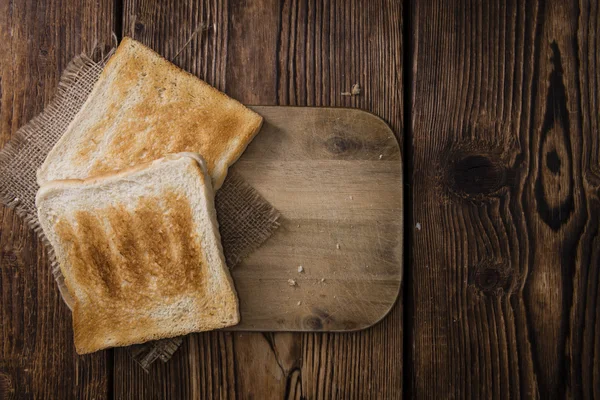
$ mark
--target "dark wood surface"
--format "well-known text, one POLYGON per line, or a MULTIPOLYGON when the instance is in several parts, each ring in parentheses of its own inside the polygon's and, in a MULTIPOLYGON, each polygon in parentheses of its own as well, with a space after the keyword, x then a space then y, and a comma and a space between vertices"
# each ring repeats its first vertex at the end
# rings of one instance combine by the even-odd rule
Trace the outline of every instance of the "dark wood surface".
POLYGON ((597 1, 568 2, 553 0, 493 2, 428 0, 417 2, 381 1, 153 1, 97 2, 83 8, 69 0, 52 0, 40 6, 34 0, 0 1, 1 124, 0 144, 5 143, 18 127, 42 109, 68 59, 97 40, 110 42, 110 30, 131 35, 171 58, 174 62, 245 103, 271 105, 347 106, 370 110, 388 122, 400 140, 406 139, 403 156, 408 173, 407 233, 410 237, 402 298, 383 322, 363 332, 340 334, 211 333, 190 335, 171 361, 154 365, 148 375, 135 365, 124 349, 79 358, 73 351, 69 315, 48 272, 42 247, 14 213, 0 208, 2 323, 1 334, 0 389, 14 398, 47 397, 74 398, 464 398, 600 398, 600 41, 600 8, 597 1), (363 92, 354 98, 340 95, 358 81, 363 92))
POLYGON ((412 166, 413 260, 407 280, 411 279, 413 361, 412 392, 420 398, 434 398, 441 394, 455 398, 597 398, 600 394, 600 318, 598 210, 599 166, 599 17, 597 2, 528 1, 490 2, 455 1, 451 7, 444 1, 416 2, 412 14, 413 42, 412 166))
MULTIPOLYGON (((14 212, 0 205, 0 398, 106 398, 111 377, 111 364, 108 352, 81 357, 77 356, 74 349, 69 310, 62 301, 49 269, 46 256, 41 243, 14 212)), ((54 93, 60 74, 72 57, 93 46, 96 41, 110 42, 114 18, 112 1, 99 0, 83 7, 70 0, 51 0, 40 2, 34 0, 16 1, 0 0, 0 146, 4 145, 19 127, 41 111, 54 93)))

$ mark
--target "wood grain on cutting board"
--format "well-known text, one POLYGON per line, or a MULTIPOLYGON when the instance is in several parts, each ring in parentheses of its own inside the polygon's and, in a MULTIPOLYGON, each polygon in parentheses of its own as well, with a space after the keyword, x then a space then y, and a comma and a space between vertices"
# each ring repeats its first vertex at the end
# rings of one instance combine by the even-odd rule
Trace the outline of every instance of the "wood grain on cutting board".
POLYGON ((240 301, 242 320, 233 330, 290 331, 341 331, 362 329, 371 326, 385 316, 395 302, 400 289, 402 266, 402 171, 400 150, 396 138, 385 122, 370 113, 354 109, 298 107, 252 107, 266 119, 263 128, 233 168, 282 213, 281 226, 267 242, 232 271, 240 301))

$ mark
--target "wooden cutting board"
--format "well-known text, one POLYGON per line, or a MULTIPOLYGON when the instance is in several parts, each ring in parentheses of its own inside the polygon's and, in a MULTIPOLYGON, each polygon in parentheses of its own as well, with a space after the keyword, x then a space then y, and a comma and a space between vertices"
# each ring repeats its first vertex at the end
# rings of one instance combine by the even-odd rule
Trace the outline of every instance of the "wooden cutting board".
POLYGON ((240 301, 241 323, 231 330, 290 331, 346 331, 367 328, 382 319, 392 307, 398 296, 402 277, 403 211, 402 163, 399 145, 392 131, 383 120, 362 110, 336 108, 277 107, 251 107, 265 118, 263 128, 233 168, 282 213, 281 226, 267 242, 232 271, 240 301))

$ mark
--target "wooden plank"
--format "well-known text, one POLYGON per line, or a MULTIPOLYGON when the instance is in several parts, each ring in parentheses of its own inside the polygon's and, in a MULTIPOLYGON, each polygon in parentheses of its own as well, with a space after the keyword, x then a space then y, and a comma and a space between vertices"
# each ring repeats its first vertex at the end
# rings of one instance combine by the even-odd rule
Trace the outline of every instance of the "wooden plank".
MULTIPOLYGON (((401 4, 396 1, 364 4, 356 0, 329 2, 298 0, 278 2, 274 0, 230 2, 212 1, 159 2, 151 0, 126 0, 124 8, 124 33, 144 42, 181 66, 245 103, 272 105, 344 106, 369 110, 389 123, 400 140, 402 127, 401 4), (351 90, 353 83, 361 83, 361 96, 348 97, 340 94, 351 90)), ((153 367, 149 379, 135 379, 140 373, 126 359, 125 351, 117 350, 115 357, 115 397, 125 397, 131 393, 146 393, 148 397, 198 397, 218 393, 221 397, 288 398, 350 398, 355 397, 400 398, 402 386, 402 304, 397 304, 387 318, 373 328, 361 332, 341 334, 303 334, 219 333, 190 335, 185 341, 184 348, 174 356, 186 362, 171 362, 153 367)))
POLYGON ((281 213, 281 226, 269 240, 232 271, 240 303, 241 323, 227 330, 244 331, 352 331, 370 327, 383 318, 395 303, 400 289, 402 270, 402 195, 402 170, 400 149, 392 131, 380 118, 360 110, 318 107, 253 106, 265 119, 261 131, 233 167, 234 171, 245 179, 281 213))
POLYGON ((414 145, 413 182, 414 249, 413 282, 414 309, 413 394, 418 398, 591 398, 599 392, 600 295, 599 286, 599 136, 600 120, 598 52, 599 14, 597 2, 571 2, 551 1, 471 2, 455 1, 416 2, 413 16, 414 36, 414 145))
MULTIPOLYGON (((0 292, 2 296, 0 323, 0 398, 104 398, 108 396, 108 353, 98 353, 91 356, 77 357, 73 344, 70 313, 60 298, 57 287, 50 273, 46 255, 41 244, 20 218, 11 211, 0 206, 0 292)), ((41 2, 32 0, 4 1, 0 2, 0 147, 7 142, 17 129, 42 110, 54 93, 60 74, 72 57, 85 50, 90 50, 95 42, 111 44, 113 2, 104 0, 83 4, 66 0, 52 0, 41 2)))

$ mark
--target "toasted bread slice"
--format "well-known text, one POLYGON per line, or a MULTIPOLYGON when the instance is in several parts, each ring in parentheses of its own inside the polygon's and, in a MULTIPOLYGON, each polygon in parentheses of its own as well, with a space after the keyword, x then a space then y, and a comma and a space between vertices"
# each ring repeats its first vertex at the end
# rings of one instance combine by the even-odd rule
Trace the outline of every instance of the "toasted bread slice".
POLYGON ((259 130, 262 123, 262 117, 189 73, 182 70, 139 42, 126 37, 108 62, 88 98, 61 138, 50 152, 36 175, 39 185, 52 180, 67 179, 80 179, 116 171, 156 159, 168 154, 182 152, 195 152, 203 155, 215 190, 220 188, 226 176, 228 167, 236 161, 259 130))
POLYGON ((36 198, 39 220, 46 235, 53 247, 68 289, 74 299, 73 324, 75 345, 78 353, 83 354, 110 347, 121 346, 235 325, 239 322, 238 301, 232 280, 225 265, 214 207, 214 198, 210 180, 200 157, 179 153, 117 173, 84 180, 53 181, 41 187, 36 198))

